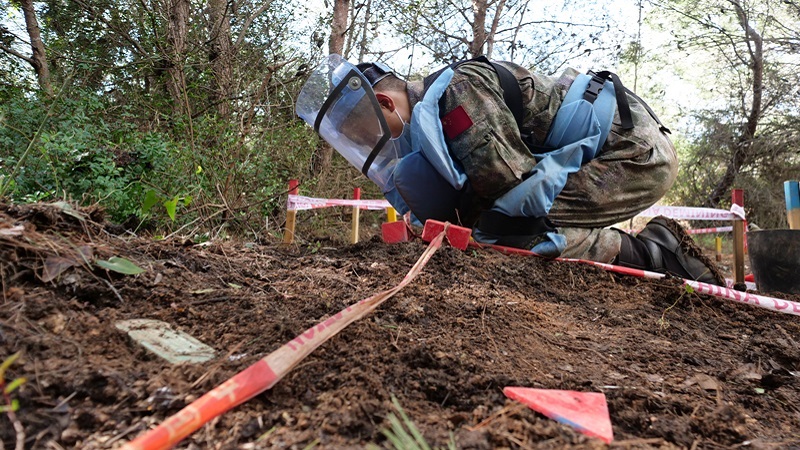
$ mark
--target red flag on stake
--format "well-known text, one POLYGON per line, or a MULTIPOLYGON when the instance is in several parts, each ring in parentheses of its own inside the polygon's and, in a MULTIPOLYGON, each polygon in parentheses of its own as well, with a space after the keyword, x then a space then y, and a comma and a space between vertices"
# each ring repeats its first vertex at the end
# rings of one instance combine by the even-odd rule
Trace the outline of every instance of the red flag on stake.
POLYGON ((605 396, 601 393, 587 393, 572 391, 539 389, 520 387, 505 387, 503 391, 508 398, 518 401, 552 419, 564 424, 568 425, 589 436, 596 437, 609 444, 613 439, 613 432, 605 396))

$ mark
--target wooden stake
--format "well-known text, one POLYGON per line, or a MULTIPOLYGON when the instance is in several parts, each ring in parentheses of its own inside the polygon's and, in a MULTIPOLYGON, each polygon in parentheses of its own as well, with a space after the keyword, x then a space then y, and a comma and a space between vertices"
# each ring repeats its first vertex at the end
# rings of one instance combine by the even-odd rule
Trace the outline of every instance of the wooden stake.
MULTIPOLYGON (((737 217, 733 221, 733 232, 734 274, 734 280, 735 284, 744 284, 745 280, 744 267, 744 235, 745 221, 737 217)), ((743 207, 743 189, 732 189, 732 204, 743 207)))
POLYGON ((789 181, 785 181, 784 185, 787 214, 787 219, 789 228, 795 230, 800 229, 800 182, 794 180, 789 181))
POLYGON ((386 209, 387 218, 387 222, 391 223, 397 221, 397 215, 396 210, 392 207, 390 207, 386 209))
MULTIPOLYGON (((286 216, 286 224, 283 239, 283 244, 289 244, 294 243, 296 222, 296 210, 291 210, 287 209, 286 216)), ((291 179, 289 182, 289 195, 298 195, 299 190, 298 188, 299 184, 297 179, 291 179)))
POLYGON ((718 262, 722 261, 722 239, 719 235, 715 237, 716 257, 716 261, 718 262))
MULTIPOLYGON (((360 208, 358 206, 354 206, 352 212, 352 224, 351 243, 353 244, 358 243, 359 239, 360 208)), ((360 200, 361 194, 361 189, 357 187, 354 189, 353 198, 356 200, 360 200)))

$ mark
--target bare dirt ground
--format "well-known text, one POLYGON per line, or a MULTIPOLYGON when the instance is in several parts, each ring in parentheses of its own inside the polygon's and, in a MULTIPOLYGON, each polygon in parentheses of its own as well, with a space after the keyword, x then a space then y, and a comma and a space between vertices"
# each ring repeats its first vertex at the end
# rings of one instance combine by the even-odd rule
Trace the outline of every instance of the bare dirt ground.
MULTIPOLYGON (((612 448, 703 449, 734 448, 800 448, 800 318, 688 292, 675 280, 650 280, 614 275, 592 267, 496 253, 442 247, 414 281, 370 315, 354 323, 313 353, 273 388, 211 422, 180 444, 179 448, 240 449, 275 448, 357 449, 372 443, 388 447, 384 434, 394 395, 431 445, 444 448, 452 439, 462 449, 525 448, 608 448, 604 444, 507 399, 501 392, 506 385, 605 393, 615 434, 612 448)), ((80 211, 81 220, 53 206, 0 206, 0 230, 22 225, 24 231, 0 236, 0 254, 3 296, 0 300, 0 360, 20 351, 23 356, 6 372, 6 380, 24 376, 28 381, 9 396, 19 401, 18 424, 24 430, 25 448, 115 448, 158 424, 195 399, 327 317, 364 298, 397 285, 425 248, 422 242, 388 245, 374 239, 353 246, 329 242, 304 247, 228 242, 205 245, 114 235, 98 211, 80 211), (214 347, 220 356, 208 363, 172 365, 147 351, 113 326, 117 321, 135 318, 160 319, 214 347), (121 275, 86 264, 80 254, 88 258, 126 257, 147 271, 138 275, 121 275)), ((5 448, 15 448, 18 435, 8 416, 0 414, 0 437, 5 448)), ((774 295, 797 301, 798 296, 774 295)))

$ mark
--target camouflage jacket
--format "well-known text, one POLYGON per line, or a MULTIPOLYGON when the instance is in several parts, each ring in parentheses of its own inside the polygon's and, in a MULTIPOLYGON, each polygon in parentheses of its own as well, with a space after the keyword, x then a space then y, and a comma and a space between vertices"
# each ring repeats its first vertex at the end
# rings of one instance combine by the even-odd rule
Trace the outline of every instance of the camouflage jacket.
MULTIPOLYGON (((525 174, 529 173, 536 163, 535 157, 522 139, 522 135, 530 135, 530 142, 538 146, 544 142, 553 120, 569 87, 578 72, 569 69, 558 79, 536 75, 515 64, 504 62, 500 63, 514 74, 519 82, 523 99, 524 115, 522 127, 518 126, 512 113, 506 105, 497 75, 490 65, 478 61, 464 63, 456 67, 454 75, 445 93, 443 123, 447 121, 448 115, 457 111, 460 116, 458 128, 449 133, 445 124, 445 140, 452 157, 462 165, 476 195, 485 199, 495 199, 520 182, 525 174)), ((409 97, 412 107, 423 97, 420 85, 411 83, 409 87, 409 97)))
MULTIPOLYGON (((555 117, 578 72, 569 68, 558 78, 537 75, 513 63, 501 62, 519 81, 523 103, 524 116, 520 128, 504 100, 498 76, 489 63, 470 61, 457 66, 444 95, 444 108, 440 106, 445 140, 451 157, 462 167, 470 182, 471 190, 463 201, 460 216, 464 225, 472 226, 479 212, 492 206, 497 199, 524 180, 535 166, 537 160, 533 152, 542 153, 553 149, 542 148, 555 117), (457 114, 456 127, 448 132, 448 117, 457 114)), ((607 225, 632 213, 626 205, 639 205, 636 199, 647 198, 652 205, 674 181, 677 169, 674 148, 639 98, 627 95, 635 128, 627 131, 622 128, 618 112, 614 114, 610 133, 594 160, 584 165, 579 172, 570 176, 548 216, 558 224, 589 226, 595 223, 583 216, 603 216, 607 225), (616 192, 613 186, 621 186, 616 192)), ((418 82, 408 84, 408 94, 412 108, 423 96, 423 84, 418 82)))

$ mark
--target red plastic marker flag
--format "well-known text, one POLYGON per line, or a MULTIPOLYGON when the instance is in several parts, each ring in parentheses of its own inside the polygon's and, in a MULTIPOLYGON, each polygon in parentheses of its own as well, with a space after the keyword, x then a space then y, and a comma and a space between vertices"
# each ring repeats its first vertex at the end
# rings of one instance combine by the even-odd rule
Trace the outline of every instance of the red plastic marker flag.
POLYGON ((613 439, 613 432, 605 396, 601 393, 587 393, 572 391, 539 389, 520 387, 505 387, 503 391, 508 398, 518 401, 552 419, 570 426, 587 435, 598 438, 609 444, 613 439))
POLYGON ((396 221, 392 222, 386 222, 382 224, 382 238, 385 243, 393 243, 408 242, 410 239, 410 235, 408 227, 406 223, 402 221, 396 221))
POLYGON ((445 230, 447 239, 450 245, 461 250, 466 250, 468 246, 471 233, 471 229, 431 219, 427 219, 425 223, 421 237, 425 242, 429 242, 443 230, 445 230))

